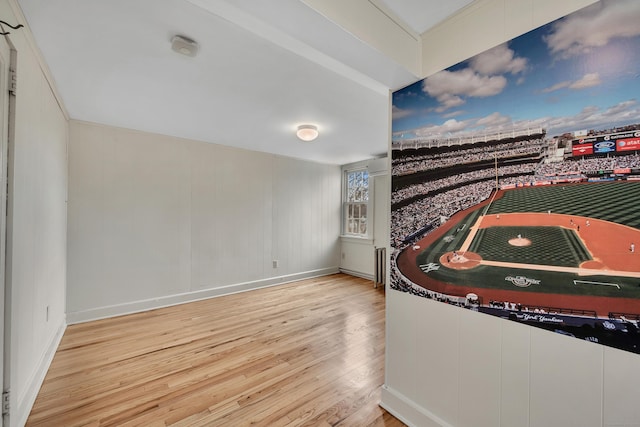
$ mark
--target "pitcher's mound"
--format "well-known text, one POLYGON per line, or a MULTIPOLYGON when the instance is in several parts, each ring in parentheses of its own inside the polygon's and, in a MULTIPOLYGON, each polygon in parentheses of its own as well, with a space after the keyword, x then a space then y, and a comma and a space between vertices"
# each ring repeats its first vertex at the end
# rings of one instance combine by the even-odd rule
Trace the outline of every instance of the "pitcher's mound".
POLYGON ((513 246, 519 246, 517 247, 527 246, 531 245, 531 241, 526 238, 518 237, 509 240, 508 243, 513 246))

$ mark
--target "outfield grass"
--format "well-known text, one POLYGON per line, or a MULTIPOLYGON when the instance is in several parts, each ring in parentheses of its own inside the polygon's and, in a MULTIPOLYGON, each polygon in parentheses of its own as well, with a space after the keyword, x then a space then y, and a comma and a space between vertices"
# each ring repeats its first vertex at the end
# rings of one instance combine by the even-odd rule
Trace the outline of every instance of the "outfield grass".
POLYGON ((640 181, 620 181, 614 182, 575 184, 529 187, 505 191, 503 197, 494 201, 489 209, 487 214, 526 212, 546 212, 550 209, 554 213, 587 217, 604 220, 640 229, 640 181))

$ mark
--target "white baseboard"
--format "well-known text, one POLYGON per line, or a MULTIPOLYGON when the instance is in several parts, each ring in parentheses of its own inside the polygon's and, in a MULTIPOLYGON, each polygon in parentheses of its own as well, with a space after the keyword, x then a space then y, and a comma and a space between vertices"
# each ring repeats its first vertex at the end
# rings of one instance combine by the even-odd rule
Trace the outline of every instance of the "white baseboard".
POLYGON ((397 391, 383 384, 381 391, 381 401, 379 405, 394 416, 407 425, 411 427, 454 427, 446 422, 427 410, 421 407, 411 400, 397 391))
POLYGON ((220 296, 288 283, 299 280, 334 274, 339 272, 338 266, 265 279, 184 293, 165 296, 151 299, 134 301, 120 304, 67 313, 67 324, 74 324, 145 311, 220 296))
POLYGON ((351 270, 342 268, 340 268, 340 272, 350 275, 366 279, 373 281, 375 277, 371 274, 364 273, 351 270))
POLYGON ((24 393, 15 397, 16 400, 10 401, 10 426, 24 426, 32 409, 43 382, 57 350, 66 329, 66 323, 64 317, 56 333, 52 338, 35 371, 28 382, 24 393))

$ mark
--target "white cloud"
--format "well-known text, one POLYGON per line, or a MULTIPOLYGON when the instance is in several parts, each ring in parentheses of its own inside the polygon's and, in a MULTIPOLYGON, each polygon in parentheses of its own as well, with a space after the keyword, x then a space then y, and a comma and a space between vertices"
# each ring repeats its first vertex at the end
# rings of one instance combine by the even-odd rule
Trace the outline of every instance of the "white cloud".
POLYGON ((508 48, 507 44, 503 44, 482 53, 470 59, 470 64, 471 68, 480 74, 487 75, 494 75, 506 73, 516 74, 525 70, 527 65, 527 59, 519 57, 514 59, 514 51, 508 48))
POLYGON ((510 117, 497 112, 495 112, 489 115, 479 118, 460 121, 452 118, 439 125, 433 125, 414 130, 417 137, 441 138, 458 138, 473 135, 490 134, 512 129, 514 125, 510 117))
POLYGON ((501 127, 508 124, 512 124, 511 117, 505 116, 498 112, 495 112, 476 121, 476 125, 487 127, 501 127))
POLYGON ((452 119, 446 121, 440 125, 436 125, 425 127, 415 130, 415 135, 419 137, 440 138, 456 138, 503 132, 513 129, 517 129, 541 127, 547 129, 548 136, 553 136, 579 129, 604 129, 635 122, 640 115, 640 107, 635 99, 631 99, 612 106, 603 110, 595 106, 587 106, 573 116, 541 117, 531 120, 513 121, 508 117, 496 112, 476 120, 459 121, 452 119))
POLYGON ((403 118, 409 116, 414 112, 410 111, 412 110, 402 109, 393 105, 392 108, 392 116, 393 120, 403 118))
POLYGON ((631 123, 635 123, 640 115, 640 105, 636 99, 630 99, 605 109, 594 106, 587 106, 573 116, 544 117, 528 120, 512 121, 510 117, 496 112, 480 118, 459 121, 452 118, 439 125, 432 125, 417 129, 414 132, 417 137, 439 138, 456 138, 503 132, 516 129, 542 127, 546 129, 549 136, 553 136, 581 129, 604 129, 631 123))
POLYGON ((440 104, 435 111, 440 113, 464 104, 466 97, 489 97, 501 93, 507 85, 507 79, 501 74, 508 73, 515 74, 523 72, 528 64, 526 58, 516 58, 514 51, 508 48, 507 44, 503 44, 475 56, 469 60, 469 68, 456 71, 443 70, 425 79, 422 85, 423 91, 437 100, 440 104))
POLYGON ((464 104, 465 102, 461 97, 454 95, 444 94, 437 98, 441 105, 435 109, 436 112, 441 113, 447 110, 464 104))
POLYGON ((603 120, 610 122, 614 121, 618 122, 622 121, 630 123, 637 123, 637 119, 640 115, 640 110, 638 109, 636 99, 620 103, 614 106, 613 106, 602 112, 601 116, 603 120))
POLYGON ((453 72, 445 70, 439 72, 427 78, 423 82, 423 90, 428 94, 438 100, 441 104, 436 111, 440 112, 464 104, 464 96, 469 97, 486 97, 495 95, 501 92, 507 84, 506 78, 502 76, 483 76, 476 73, 471 69, 467 68, 462 70, 453 72))
POLYGON ((465 112, 462 110, 456 110, 458 111, 453 111, 446 114, 443 114, 442 117, 446 119, 456 117, 463 114, 465 112))
POLYGON ((637 104, 637 100, 633 99, 626 101, 622 102, 614 106, 609 108, 605 113, 606 116, 621 116, 619 115, 628 116, 631 112, 638 111, 634 109, 637 104))
POLYGON ((612 106, 604 110, 596 106, 587 106, 573 116, 541 117, 532 120, 512 121, 510 117, 502 115, 498 112, 477 119, 460 121, 453 119, 448 120, 440 125, 435 125, 417 129, 415 133, 417 137, 444 138, 455 138, 502 132, 512 129, 516 129, 541 127, 547 129, 548 135, 552 136, 579 129, 604 129, 630 123, 635 123, 640 115, 640 106, 634 98, 612 106))
POLYGON ((587 52, 594 47, 604 46, 611 40, 616 38, 640 36, 640 0, 602 0, 602 1, 573 14, 554 25, 552 32, 545 40, 551 52, 562 57, 568 57, 587 52))
POLYGON ((450 119, 439 125, 434 125, 421 128, 416 130, 415 133, 418 136, 425 136, 433 138, 442 137, 447 137, 453 134, 458 133, 464 130, 467 126, 467 122, 463 121, 458 121, 455 119, 450 119))
POLYGON ((541 91, 544 93, 548 93, 569 87, 572 83, 571 81, 563 81, 552 86, 544 89, 541 91))
POLYGON ((640 109, 635 99, 631 99, 617 104, 603 110, 595 106, 588 106, 584 108, 578 113, 572 116, 550 117, 540 119, 539 124, 547 129, 550 136, 556 135, 565 132, 580 129, 603 129, 633 122, 634 124, 640 115, 640 109))
POLYGON ((443 123, 442 128, 447 132, 451 132, 458 131, 464 128, 466 125, 464 121, 458 121, 455 119, 449 119, 443 123))
POLYGON ((542 89, 542 93, 548 93, 556 91, 561 89, 568 88, 578 90, 596 86, 600 85, 603 82, 600 78, 599 73, 588 73, 578 80, 574 81, 563 81, 551 86, 547 88, 542 89))
POLYGON ((445 70, 437 73, 425 79, 423 83, 423 89, 430 95, 437 98, 447 96, 460 95, 474 97, 486 97, 495 95, 501 92, 506 85, 507 81, 503 76, 482 76, 467 68, 459 71, 452 72, 445 70))
POLYGON ((583 89, 596 86, 602 84, 598 73, 589 73, 584 75, 581 79, 573 83, 568 87, 575 90, 583 89))

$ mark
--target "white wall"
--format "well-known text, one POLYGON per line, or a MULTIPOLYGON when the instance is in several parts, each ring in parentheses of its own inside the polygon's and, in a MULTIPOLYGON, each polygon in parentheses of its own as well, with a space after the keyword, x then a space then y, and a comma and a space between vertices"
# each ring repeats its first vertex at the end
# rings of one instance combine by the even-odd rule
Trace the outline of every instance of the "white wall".
POLYGON ((69 200, 67 317, 69 323, 78 322, 269 285, 339 271, 340 167, 320 164, 200 142, 75 121, 70 121, 69 200))
POLYGON ((393 290, 387 290, 387 354, 386 379, 382 395, 382 405, 411 426, 467 426, 471 427, 520 426, 542 427, 639 426, 640 410, 637 404, 640 364, 638 355, 606 347, 447 305, 393 290))
MULTIPOLYGON (((389 289, 387 296, 386 380, 382 392, 382 405, 410 425, 419 426, 493 427, 498 426, 539 427, 640 426, 640 408, 638 404, 640 377, 640 356, 443 304, 389 289)), ((471 56, 589 4, 591 0, 559 2, 552 0, 538 0, 496 1, 480 0, 458 15, 423 36, 425 75, 445 68, 471 56)))
POLYGON ((372 280, 374 279, 374 264, 375 266, 374 253, 375 249, 372 239, 360 238, 341 236, 341 253, 340 270, 345 273, 372 280))
MULTIPOLYGON (((13 179, 9 190, 13 197, 9 207, 13 228, 9 244, 13 248, 7 271, 12 291, 9 302, 11 314, 12 339, 10 345, 11 425, 23 425, 34 401, 65 327, 66 235, 67 159, 66 155, 68 130, 66 116, 58 104, 43 71, 46 67, 40 60, 28 29, 11 30, 10 38, 17 51, 17 88, 13 179)), ((24 22, 14 1, 1 0, 0 5, 0 17, 11 23, 24 22)))

